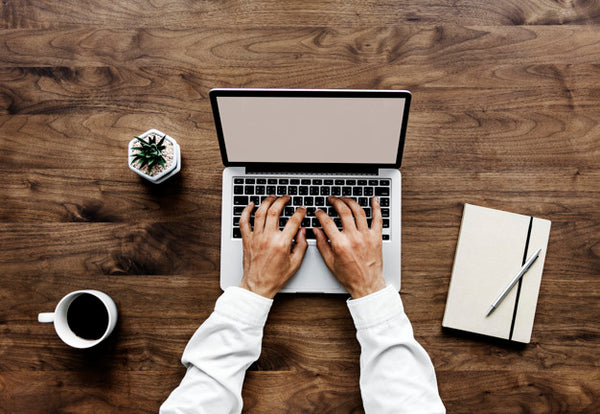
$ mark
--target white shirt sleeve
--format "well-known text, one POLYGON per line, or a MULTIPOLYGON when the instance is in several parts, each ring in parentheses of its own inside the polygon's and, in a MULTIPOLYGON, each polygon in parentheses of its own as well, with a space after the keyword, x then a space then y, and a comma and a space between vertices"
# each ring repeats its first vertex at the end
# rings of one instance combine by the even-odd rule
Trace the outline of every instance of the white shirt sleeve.
POLYGON ((439 395, 434 367, 427 353, 414 338, 411 325, 404 311, 400 296, 393 286, 389 286, 368 296, 347 302, 357 330, 357 338, 361 346, 360 367, 360 385, 364 408, 367 414, 374 413, 445 413, 445 408, 439 395))
POLYGON ((241 393, 246 370, 260 356, 263 328, 273 301, 239 287, 229 287, 217 300, 214 311, 210 316, 197 330, 187 345, 182 358, 182 363, 187 367, 187 371, 179 386, 174 390, 160 408, 160 414, 207 413, 240 413, 243 405, 241 393))

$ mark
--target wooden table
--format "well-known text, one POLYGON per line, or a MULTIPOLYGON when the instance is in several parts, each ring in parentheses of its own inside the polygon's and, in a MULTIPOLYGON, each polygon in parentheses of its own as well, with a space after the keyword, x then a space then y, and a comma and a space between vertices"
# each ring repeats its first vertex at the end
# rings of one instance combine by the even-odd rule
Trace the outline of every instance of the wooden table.
MULTIPOLYGON (((449 413, 600 412, 600 65, 600 6, 598 2, 504 1, 346 1, 330 2, 254 1, 195 2, 6 0, 0 4, 0 413, 154 412, 185 374, 179 360, 189 337, 210 313, 219 294, 221 161, 207 96, 211 87, 250 87, 410 89, 414 94, 403 163, 402 297, 416 336, 434 361, 441 395, 449 413), (441 325, 462 211, 465 202, 551 219, 552 229, 531 344, 515 346, 445 332, 441 325), (77 351, 62 344, 49 325, 37 324, 37 312, 52 310, 62 295, 80 288, 99 288, 114 297, 121 316, 112 338, 97 350, 77 351), (177 139, 183 152, 181 173, 160 187, 147 184, 127 168, 126 147, 131 137, 155 126, 177 139)), ((279 295, 265 327, 262 356, 247 374, 243 392, 247 413, 297 412, 342 413, 363 411, 358 385, 359 348, 343 296, 279 295)))

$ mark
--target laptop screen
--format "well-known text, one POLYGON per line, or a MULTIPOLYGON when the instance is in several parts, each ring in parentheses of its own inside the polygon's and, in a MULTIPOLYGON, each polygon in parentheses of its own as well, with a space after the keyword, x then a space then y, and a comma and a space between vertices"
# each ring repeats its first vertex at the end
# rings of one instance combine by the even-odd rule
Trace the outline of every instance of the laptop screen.
POLYGON ((219 89, 211 91, 211 99, 225 165, 272 164, 315 165, 333 165, 350 164, 399 167, 400 163, 411 93, 405 91, 307 90, 264 90, 219 89))

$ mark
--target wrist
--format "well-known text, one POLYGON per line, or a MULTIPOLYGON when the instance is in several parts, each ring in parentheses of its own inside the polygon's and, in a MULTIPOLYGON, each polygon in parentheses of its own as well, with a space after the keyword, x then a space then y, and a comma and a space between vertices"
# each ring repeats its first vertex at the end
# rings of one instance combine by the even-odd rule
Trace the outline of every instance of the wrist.
POLYGON ((276 289, 258 286, 249 282, 243 278, 239 287, 240 287, 254 293, 264 297, 268 299, 273 299, 278 291, 276 289))
POLYGON ((383 289, 386 287, 385 279, 381 275, 381 277, 377 279, 374 283, 361 285, 350 288, 347 289, 352 298, 352 299, 356 299, 370 295, 383 289))

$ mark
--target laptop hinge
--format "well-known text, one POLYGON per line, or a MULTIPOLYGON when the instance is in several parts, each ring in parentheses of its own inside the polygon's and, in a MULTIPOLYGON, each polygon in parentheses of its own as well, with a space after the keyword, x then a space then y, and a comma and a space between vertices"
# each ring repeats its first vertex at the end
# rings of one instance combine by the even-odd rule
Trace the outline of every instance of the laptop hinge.
POLYGON ((258 166, 246 166, 246 174, 320 174, 343 175, 351 174, 354 175, 378 175, 379 172, 379 168, 370 166, 368 167, 357 167, 353 166, 348 168, 326 168, 314 167, 300 168, 296 167, 288 169, 284 168, 276 168, 272 169, 258 166))

